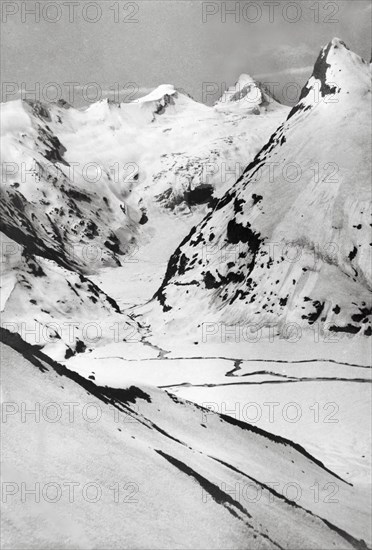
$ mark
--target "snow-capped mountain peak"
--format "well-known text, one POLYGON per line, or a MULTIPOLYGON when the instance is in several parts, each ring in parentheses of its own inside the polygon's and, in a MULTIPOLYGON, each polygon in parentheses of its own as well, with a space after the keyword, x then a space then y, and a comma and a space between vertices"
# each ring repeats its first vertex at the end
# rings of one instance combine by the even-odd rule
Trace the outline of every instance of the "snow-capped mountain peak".
POLYGON ((262 83, 257 81, 248 74, 242 73, 234 85, 229 87, 223 94, 220 99, 216 102, 215 106, 218 110, 223 109, 243 110, 252 114, 259 114, 274 110, 282 109, 283 107, 272 95, 268 89, 262 83))
POLYGON ((174 85, 168 84, 162 84, 157 87, 146 95, 137 99, 126 105, 127 109, 138 107, 138 106, 143 110, 150 111, 153 115, 153 121, 155 121, 158 115, 178 115, 191 109, 204 112, 207 108, 204 104, 198 103, 187 94, 182 91, 177 89, 174 85))
POLYGON ((352 91, 355 86, 359 87, 364 84, 369 84, 368 64, 364 59, 354 52, 350 50, 346 44, 341 40, 337 38, 333 38, 321 52, 315 64, 314 68, 313 77, 319 79, 325 87, 323 94, 327 92, 327 87, 337 89, 337 93, 347 93, 352 91))
POLYGON ((298 111, 311 108, 320 103, 325 105, 342 101, 348 101, 348 96, 358 93, 370 93, 370 85, 371 77, 369 65, 365 60, 355 53, 351 51, 343 41, 337 38, 333 38, 321 51, 315 63, 312 75, 303 89, 300 96, 299 101, 289 114, 289 118, 298 111))
POLYGON ((177 92, 174 86, 170 84, 164 84, 160 85, 146 95, 134 100, 134 103, 143 103, 149 101, 158 101, 162 99, 166 96, 174 96, 177 92))
POLYGON ((237 81, 236 85, 245 86, 251 84, 255 84, 255 80, 248 74, 246 73, 242 73, 239 77, 237 81))

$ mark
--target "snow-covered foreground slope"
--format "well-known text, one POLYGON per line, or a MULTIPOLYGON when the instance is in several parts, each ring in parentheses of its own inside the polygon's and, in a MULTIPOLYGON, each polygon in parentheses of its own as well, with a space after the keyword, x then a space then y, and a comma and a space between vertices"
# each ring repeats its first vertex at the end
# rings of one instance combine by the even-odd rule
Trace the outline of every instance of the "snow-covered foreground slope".
POLYGON ((132 343, 113 344, 99 348, 90 353, 77 355, 66 362, 68 367, 86 378, 93 376, 100 385, 124 387, 129 383, 137 385, 148 383, 167 390, 176 395, 262 428, 300 444, 341 477, 357 486, 364 494, 370 494, 371 448, 371 389, 370 344, 367 338, 336 342, 319 342, 303 339, 295 344, 283 340, 233 343, 200 343, 196 346, 171 338, 167 342, 173 351, 132 343))
MULTIPOLYGON (((223 323, 227 325, 273 326, 279 334, 291 323, 304 327, 318 323, 321 330, 371 336, 371 205, 370 184, 371 162, 371 74, 369 64, 352 52, 339 39, 334 39, 321 51, 312 75, 302 92, 299 102, 233 186, 214 206, 200 224, 193 228, 171 258, 163 283, 149 309, 148 321, 153 319, 156 332, 160 316, 169 324, 163 331, 180 330, 185 334, 201 334, 203 323, 223 323)), ((142 312, 146 319, 146 307, 142 312)))
POLYGON ((215 414, 149 386, 114 389, 98 386, 57 364, 21 340, 19 336, 2 331, 1 353, 2 357, 1 375, 3 387, 2 449, 4 458, 1 471, 3 496, 2 533, 3 548, 98 548, 336 548, 365 548, 371 538, 368 519, 368 506, 352 486, 341 480, 300 447, 239 421, 215 414), (326 491, 327 498, 315 498, 316 487, 326 491), (40 406, 40 418, 24 411, 40 406))

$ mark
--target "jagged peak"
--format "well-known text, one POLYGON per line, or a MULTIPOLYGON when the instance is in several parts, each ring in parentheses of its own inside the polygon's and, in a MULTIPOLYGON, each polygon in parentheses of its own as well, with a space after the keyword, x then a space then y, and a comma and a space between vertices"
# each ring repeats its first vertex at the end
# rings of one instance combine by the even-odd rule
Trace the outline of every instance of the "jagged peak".
POLYGON ((358 81, 358 72, 361 74, 366 72, 365 67, 368 65, 364 59, 354 52, 339 38, 334 37, 327 45, 323 47, 315 63, 312 77, 320 81, 325 88, 322 92, 327 92, 327 87, 326 82, 332 81, 333 87, 337 87, 341 89, 343 84, 347 84, 346 79, 358 81))
POLYGON ((246 73, 242 73, 239 77, 235 84, 231 86, 223 93, 221 97, 216 103, 216 104, 236 102, 240 100, 247 95, 248 92, 254 87, 258 89, 259 87, 257 83, 251 76, 246 73))
POLYGON ((331 46, 330 45, 336 48, 345 48, 345 49, 350 51, 350 49, 343 40, 339 39, 338 37, 334 37, 328 44, 327 46, 331 46))
POLYGON ((341 40, 335 37, 322 48, 315 62, 312 74, 310 78, 302 90, 298 103, 292 109, 288 116, 289 119, 298 111, 310 109, 323 98, 325 104, 339 102, 326 98, 333 95, 339 97, 360 93, 364 94, 370 90, 371 86, 369 65, 362 57, 350 50, 348 46, 341 40))
POLYGON ((241 84, 239 85, 255 84, 256 82, 253 77, 246 73, 242 73, 239 77, 236 83, 236 85, 241 84))
POLYGON ((234 85, 229 87, 222 95, 220 99, 214 104, 218 108, 224 108, 228 106, 234 108, 234 106, 240 107, 246 109, 254 114, 259 114, 268 110, 275 109, 283 107, 273 96, 269 89, 259 81, 254 79, 253 77, 246 73, 242 73, 234 85))

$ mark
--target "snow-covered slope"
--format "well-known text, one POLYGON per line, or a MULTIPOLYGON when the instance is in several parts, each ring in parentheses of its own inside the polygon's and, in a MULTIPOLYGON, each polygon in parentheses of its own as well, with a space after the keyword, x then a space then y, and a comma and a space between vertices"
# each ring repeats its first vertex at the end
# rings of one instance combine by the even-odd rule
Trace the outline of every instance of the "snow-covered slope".
MULTIPOLYGON (((87 248, 94 247, 97 259, 93 267, 101 265, 115 265, 119 264, 118 255, 126 253, 135 229, 122 211, 122 203, 107 187, 103 180, 97 185, 91 181, 95 176, 89 170, 88 161, 79 169, 87 175, 82 182, 75 173, 75 167, 65 159, 66 149, 51 128, 53 124, 49 110, 39 103, 31 103, 16 101, 2 104, 2 136, 1 140, 3 169, 1 200, 1 228, 3 232, 33 252, 55 260, 62 265, 88 272, 92 270, 92 262, 86 258, 87 248)), ((57 112, 70 112, 62 107, 56 107, 57 112)))
POLYGON ((307 326, 317 323, 326 331, 371 335, 371 203, 370 184, 371 162, 371 76, 369 64, 352 52, 339 39, 333 39, 321 52, 315 64, 313 74, 304 88, 298 103, 230 190, 214 205, 201 223, 192 229, 171 258, 163 284, 157 293, 151 316, 159 323, 160 309, 166 321, 173 321, 176 328, 195 333, 203 322, 246 323, 273 325, 279 333, 289 323, 307 326))
POLYGON ((51 356, 60 360, 113 341, 122 341, 126 339, 139 341, 138 326, 129 316, 122 313, 118 304, 89 279, 80 273, 65 269, 53 260, 33 255, 24 247, 0 233, 0 263, 1 323, 11 331, 20 333, 25 340, 40 347, 51 356))
POLYGON ((341 480, 299 446, 239 421, 216 414, 154 388, 129 386, 121 389, 97 386, 49 359, 39 351, 22 341, 20 337, 1 330, 1 373, 3 392, 2 444, 3 460, 1 475, 3 492, 2 543, 4 548, 188 548, 314 548, 365 549, 371 539, 366 502, 357 497, 353 487, 341 480), (337 499, 314 498, 314 484, 327 489, 327 494, 337 490, 337 499), (36 410, 36 415, 25 411, 36 410))

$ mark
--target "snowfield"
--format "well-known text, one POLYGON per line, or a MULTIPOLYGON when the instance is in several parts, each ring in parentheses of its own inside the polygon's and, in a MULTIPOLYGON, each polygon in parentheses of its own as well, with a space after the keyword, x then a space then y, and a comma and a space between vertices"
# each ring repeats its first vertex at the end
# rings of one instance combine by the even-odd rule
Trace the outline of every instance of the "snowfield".
POLYGON ((2 482, 7 500, 2 517, 3 548, 36 548, 45 547, 82 548, 267 548, 363 548, 371 542, 368 524, 368 503, 355 488, 335 475, 300 447, 242 422, 215 414, 148 385, 124 387, 118 390, 96 385, 55 363, 14 335, 2 331, 2 384, 6 406, 3 421, 2 451, 6 459, 2 466, 2 482), (35 496, 27 492, 40 483, 40 503, 35 507, 35 496), (37 403, 40 407, 40 418, 21 412, 34 408, 37 403), (326 490, 326 498, 315 497, 314 486, 326 490), (71 414, 62 405, 66 403, 75 403, 71 414), (66 490, 71 482, 75 484, 73 494, 66 490))

